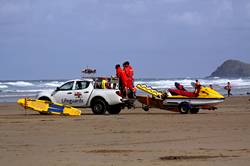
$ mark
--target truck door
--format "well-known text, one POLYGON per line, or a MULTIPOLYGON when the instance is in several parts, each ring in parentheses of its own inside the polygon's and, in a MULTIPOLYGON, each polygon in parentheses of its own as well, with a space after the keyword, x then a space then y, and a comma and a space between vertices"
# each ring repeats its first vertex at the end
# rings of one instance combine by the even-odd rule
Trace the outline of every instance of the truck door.
POLYGON ((92 90, 94 89, 90 86, 90 82, 88 81, 76 81, 76 83, 74 89, 74 93, 73 91, 75 98, 75 100, 79 100, 79 101, 76 106, 86 106, 92 90))
POLYGON ((55 100, 56 100, 56 102, 65 104, 72 105, 73 107, 74 103, 75 102, 73 102, 75 98, 73 91, 74 81, 69 81, 71 82, 67 82, 60 87, 55 91, 53 95, 55 100))

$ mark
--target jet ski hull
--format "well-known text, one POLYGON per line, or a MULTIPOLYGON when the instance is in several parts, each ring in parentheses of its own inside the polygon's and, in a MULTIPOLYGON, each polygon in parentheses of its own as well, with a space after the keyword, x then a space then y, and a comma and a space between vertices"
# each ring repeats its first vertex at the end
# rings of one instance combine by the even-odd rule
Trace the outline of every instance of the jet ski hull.
POLYGON ((220 99, 216 98, 170 98, 172 97, 168 98, 164 100, 163 101, 163 105, 179 105, 180 103, 187 102, 191 105, 195 107, 199 106, 208 105, 214 106, 224 101, 224 98, 218 98, 220 99))

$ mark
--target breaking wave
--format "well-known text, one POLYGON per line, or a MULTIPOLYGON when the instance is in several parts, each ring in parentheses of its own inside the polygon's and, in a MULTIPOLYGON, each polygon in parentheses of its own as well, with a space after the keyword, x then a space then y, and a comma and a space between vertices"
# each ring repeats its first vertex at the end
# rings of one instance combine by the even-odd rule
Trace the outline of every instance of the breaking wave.
POLYGON ((18 81, 14 82, 7 82, 3 84, 14 86, 21 87, 33 86, 34 84, 29 82, 21 81, 18 81))
POLYGON ((9 87, 6 85, 1 85, 0 83, 0 89, 5 89, 9 87))
MULTIPOLYGON (((36 96, 40 92, 47 90, 52 90, 61 85, 66 81, 62 80, 39 80, 31 81, 18 80, 14 81, 0 81, 0 102, 14 102, 20 97, 26 96, 27 97, 31 96, 32 97, 36 96)), ((224 95, 226 94, 226 91, 223 89, 227 82, 231 82, 232 86, 232 91, 233 95, 246 95, 250 90, 250 78, 227 79, 223 78, 215 77, 213 78, 200 78, 199 80, 201 84, 207 86, 212 84, 214 88, 224 95)), ((184 85, 188 90, 192 90, 191 82, 195 82, 195 78, 191 78, 187 77, 187 78, 162 79, 137 79, 134 84, 146 84, 156 89, 166 89, 175 87, 174 82, 178 82, 184 85)), ((137 93, 140 93, 139 89, 137 93)))

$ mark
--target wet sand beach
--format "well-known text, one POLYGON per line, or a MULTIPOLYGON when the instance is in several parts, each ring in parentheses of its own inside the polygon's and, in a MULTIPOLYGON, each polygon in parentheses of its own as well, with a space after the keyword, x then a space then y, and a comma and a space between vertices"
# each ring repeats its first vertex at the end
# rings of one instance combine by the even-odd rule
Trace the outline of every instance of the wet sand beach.
POLYGON ((124 110, 118 115, 93 115, 90 109, 82 109, 83 115, 79 117, 53 116, 40 115, 36 112, 28 110, 24 111, 21 107, 14 103, 0 103, 0 157, 1 165, 16 165, 20 166, 35 165, 105 165, 141 165, 145 166, 158 165, 191 165, 189 166, 197 165, 202 166, 213 165, 220 165, 225 166, 232 165, 249 165, 250 161, 250 96, 228 97, 226 101, 218 106, 218 110, 212 111, 201 110, 199 114, 193 114, 183 115, 163 110, 155 109, 145 112, 139 108, 128 110, 124 110))

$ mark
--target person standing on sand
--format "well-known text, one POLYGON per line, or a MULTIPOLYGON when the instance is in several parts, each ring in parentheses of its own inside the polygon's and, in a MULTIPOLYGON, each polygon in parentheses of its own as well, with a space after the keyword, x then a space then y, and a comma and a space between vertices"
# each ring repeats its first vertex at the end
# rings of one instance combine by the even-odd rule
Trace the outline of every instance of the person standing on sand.
POLYGON ((134 78, 134 71, 132 67, 128 61, 127 61, 123 63, 124 70, 130 82, 133 84, 134 78))
POLYGON ((123 63, 123 69, 128 79, 127 78, 127 83, 128 87, 130 90, 133 97, 134 97, 136 89, 134 87, 134 72, 132 67, 128 61, 127 61, 123 63))
POLYGON ((127 78, 127 77, 125 73, 121 68, 119 64, 118 63, 115 67, 116 71, 116 75, 119 79, 119 88, 123 96, 125 95, 126 98, 128 98, 128 88, 127 81, 128 83, 127 78))
POLYGON ((225 91, 226 89, 228 93, 228 97, 231 96, 232 96, 231 91, 232 87, 230 82, 228 82, 226 86, 224 87, 225 91))

